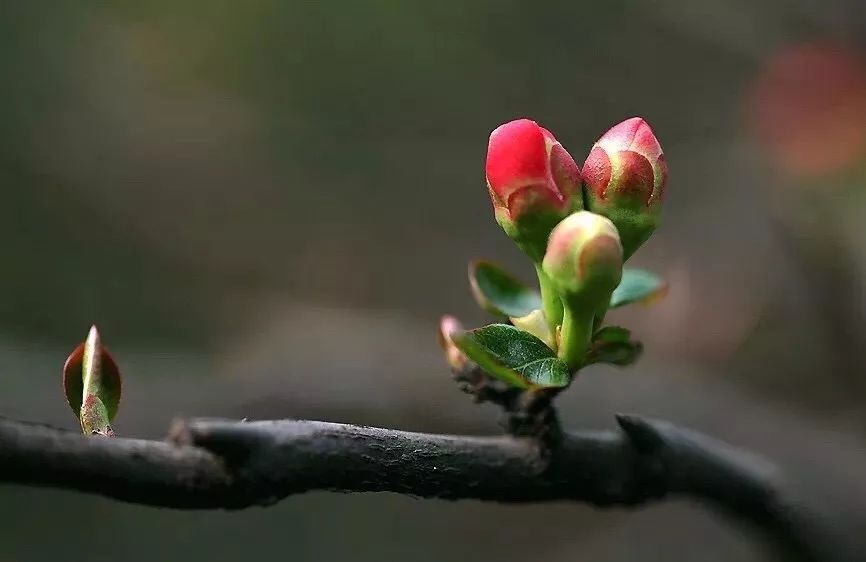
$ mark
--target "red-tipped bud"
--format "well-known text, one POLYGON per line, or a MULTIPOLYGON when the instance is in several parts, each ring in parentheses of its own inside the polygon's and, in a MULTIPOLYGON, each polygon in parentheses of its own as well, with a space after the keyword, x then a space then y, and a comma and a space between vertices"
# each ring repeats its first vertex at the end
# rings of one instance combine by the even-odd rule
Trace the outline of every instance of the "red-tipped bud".
POLYGON ((629 258, 639 246, 648 239, 656 227, 668 175, 668 169, 662 148, 647 122, 637 116, 616 125, 607 132, 596 142, 583 166, 583 174, 586 186, 589 211, 607 216, 616 226, 622 241, 625 259, 629 258))
POLYGON ((529 119, 519 119, 500 126, 490 134, 486 164, 486 178, 497 221, 509 236, 537 263, 542 258, 549 233, 560 220, 572 212, 582 208, 581 179, 580 169, 571 156, 550 132, 529 119))

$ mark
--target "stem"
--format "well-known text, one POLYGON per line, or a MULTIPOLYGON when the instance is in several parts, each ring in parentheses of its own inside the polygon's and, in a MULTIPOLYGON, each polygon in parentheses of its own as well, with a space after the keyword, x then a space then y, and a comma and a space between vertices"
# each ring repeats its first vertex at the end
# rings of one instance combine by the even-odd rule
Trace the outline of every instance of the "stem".
POLYGON ((563 322, 560 334, 559 358, 566 362, 571 369, 576 370, 583 362, 592 336, 595 317, 594 313, 584 306, 575 306, 570 303, 564 310, 563 322))
POLYGON ((563 304, 559 294, 552 282, 543 270, 540 261, 535 266, 540 288, 543 306, 543 310, 552 334, 555 336, 557 327, 561 325, 563 321, 563 304))
POLYGON ((606 315, 606 310, 598 313, 594 316, 592 330, 593 334, 599 330, 603 324, 604 318, 606 315))

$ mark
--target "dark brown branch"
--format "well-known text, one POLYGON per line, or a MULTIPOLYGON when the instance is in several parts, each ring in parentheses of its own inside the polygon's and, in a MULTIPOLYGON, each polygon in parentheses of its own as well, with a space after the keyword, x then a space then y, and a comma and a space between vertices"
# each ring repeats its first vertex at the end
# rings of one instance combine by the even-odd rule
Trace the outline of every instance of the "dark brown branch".
POLYGON ((536 437, 546 445, 561 439, 561 430, 552 400, 563 389, 557 388, 526 390, 511 387, 486 373, 476 364, 464 357, 462 361, 451 368, 453 376, 462 391, 472 395, 477 403, 486 402, 498 405, 506 415, 505 420, 505 428, 508 434, 516 436, 536 437))
POLYGON ((579 501, 601 507, 645 505, 667 496, 689 497, 716 507, 768 535, 795 560, 852 560, 821 525, 821 519, 785 497, 770 467, 718 442, 665 423, 624 416, 618 418, 622 431, 565 433, 554 449, 542 452, 536 439, 521 437, 474 437, 434 435, 311 421, 238 422, 217 420, 194 420, 177 424, 168 442, 86 437, 38 425, 0 420, 0 482, 73 489, 136 503, 175 508, 236 508, 271 504, 287 496, 313 490, 349 492, 388 491, 428 498, 475 499, 504 502, 579 501))
POLYGON ((202 448, 177 446, 167 442, 95 436, 90 437, 41 425, 0 419, 0 482, 4 482, 69 489, 101 495, 133 503, 180 508, 223 507, 231 479, 219 458, 202 448))

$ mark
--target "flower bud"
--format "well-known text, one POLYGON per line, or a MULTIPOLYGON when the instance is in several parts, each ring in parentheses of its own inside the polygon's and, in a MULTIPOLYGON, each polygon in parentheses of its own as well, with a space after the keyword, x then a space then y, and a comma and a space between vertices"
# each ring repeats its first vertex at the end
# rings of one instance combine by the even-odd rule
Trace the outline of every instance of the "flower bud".
POLYGON ((566 300, 578 295, 586 299, 607 304, 611 293, 620 282, 622 273, 623 251, 617 230, 613 223, 605 217, 586 211, 581 211, 571 215, 558 224, 551 233, 547 251, 542 266, 544 271, 566 300))
POLYGON ((103 345, 97 328, 92 326, 85 341, 78 345, 69 356, 64 364, 62 382, 67 400, 71 408, 80 421, 82 429, 85 434, 113 435, 110 424, 116 415, 121 396, 122 381, 120 372, 113 357, 103 345))
POLYGON ((463 326, 454 316, 446 315, 440 319, 438 338, 439 344, 445 355, 447 361, 452 370, 459 372, 465 369, 469 360, 461 350, 454 343, 453 338, 458 334, 463 333, 463 326))
POLYGON ((668 169, 662 148, 647 122, 637 116, 614 126, 595 143, 583 167, 588 207, 590 211, 606 216, 615 224, 621 238, 625 259, 631 256, 641 244, 647 240, 656 227, 668 174, 668 169))
POLYGON ((609 304, 611 295, 620 282, 622 276, 623 250, 616 227, 609 219, 588 211, 581 211, 571 215, 558 224, 552 232, 542 266, 544 273, 558 292, 564 305, 562 323, 557 329, 558 355, 571 369, 577 369, 583 364, 597 318, 602 318, 609 304))
POLYGON ((550 132, 529 119, 519 119, 500 126, 491 133, 486 160, 486 178, 497 221, 506 233, 536 262, 541 262, 549 233, 556 224, 570 213, 582 208, 581 178, 580 169, 570 155, 550 132))

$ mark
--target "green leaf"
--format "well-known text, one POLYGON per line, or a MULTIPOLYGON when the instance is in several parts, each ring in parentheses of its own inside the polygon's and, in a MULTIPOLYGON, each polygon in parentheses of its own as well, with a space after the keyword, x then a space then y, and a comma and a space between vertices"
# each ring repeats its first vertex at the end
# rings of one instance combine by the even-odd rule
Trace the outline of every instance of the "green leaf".
POLYGON ((96 394, 90 394, 85 397, 81 410, 80 421, 83 432, 87 435, 94 435, 113 436, 114 434, 110 424, 109 415, 106 407, 96 394))
POLYGON ((521 388, 544 387, 563 387, 569 384, 571 377, 569 369, 544 342, 533 335, 506 324, 494 324, 466 332, 454 338, 454 342, 466 355, 486 372, 512 386, 521 388))
POLYGON ((630 338, 631 332, 627 329, 617 326, 605 326, 596 332, 593 337, 593 343, 603 344, 612 343, 628 342, 630 338))
POLYGON ((643 351, 643 345, 639 342, 630 339, 631 334, 629 330, 616 326, 607 326, 596 332, 585 359, 583 366, 598 363, 605 363, 620 366, 627 366, 637 361, 643 351))
POLYGON ((664 295, 667 289, 667 285, 661 278, 645 270, 630 268, 624 268, 620 283, 611 296, 610 308, 614 308, 637 302, 642 302, 646 303, 664 295))
POLYGON ((493 315, 511 317, 524 317, 534 310, 542 308, 542 300, 537 291, 528 287, 496 265, 485 261, 476 260, 469 264, 469 279, 473 294, 480 307, 493 315))
POLYGON ((554 334, 550 330, 545 316, 542 310, 534 310, 528 315, 521 317, 510 317, 511 324, 520 330, 531 334, 543 341, 546 345, 552 349, 556 347, 556 342, 554 334))

